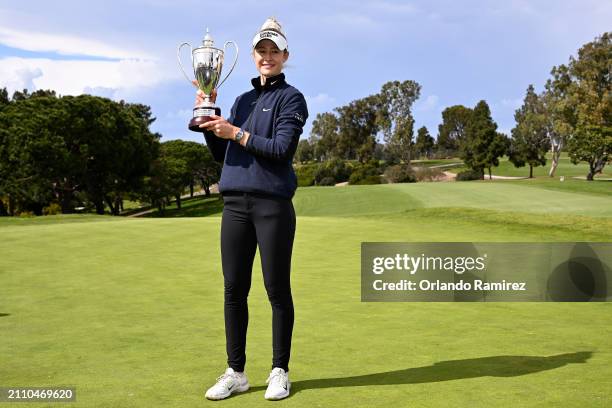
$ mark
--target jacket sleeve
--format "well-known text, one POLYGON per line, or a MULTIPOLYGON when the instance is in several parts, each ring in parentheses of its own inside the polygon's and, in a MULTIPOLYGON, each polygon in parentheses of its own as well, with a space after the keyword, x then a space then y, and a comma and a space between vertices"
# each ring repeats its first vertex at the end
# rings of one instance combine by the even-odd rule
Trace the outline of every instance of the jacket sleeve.
MULTIPOLYGON (((229 139, 220 138, 215 135, 213 131, 207 130, 203 132, 206 142, 215 160, 220 163, 224 162, 227 145, 229 143, 229 139)), ((230 111, 230 115, 227 121, 233 124, 235 113, 236 108, 239 98, 237 98, 232 107, 230 111)))
POLYGON ((250 135, 245 146, 246 150, 258 155, 283 162, 292 160, 294 155, 308 115, 307 107, 305 99, 302 94, 298 92, 290 97, 283 104, 275 124, 275 133, 272 138, 268 138, 252 133, 250 135))

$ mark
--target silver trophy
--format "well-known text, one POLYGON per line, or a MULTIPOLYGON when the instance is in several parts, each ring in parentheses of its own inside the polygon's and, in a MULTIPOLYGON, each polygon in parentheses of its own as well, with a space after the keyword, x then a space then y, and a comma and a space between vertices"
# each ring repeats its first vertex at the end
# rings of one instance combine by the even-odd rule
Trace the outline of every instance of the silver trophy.
POLYGON ((218 116, 221 114, 221 109, 215 105, 211 98, 213 91, 221 86, 232 72, 236 64, 238 57, 238 48, 235 42, 231 41, 225 42, 223 49, 215 48, 213 40, 207 28, 206 34, 201 47, 193 49, 189 43, 183 43, 178 47, 177 56, 180 68, 187 80, 194 84, 185 71, 181 59, 181 51, 184 46, 189 46, 191 53, 192 65, 197 83, 197 87, 205 94, 204 101, 193 109, 193 117, 189 123, 189 129, 198 132, 204 132, 204 129, 199 128, 200 125, 211 120, 210 116, 214 114, 218 116), (235 49, 235 57, 232 65, 229 71, 223 80, 219 81, 221 75, 226 47, 231 44, 235 49))

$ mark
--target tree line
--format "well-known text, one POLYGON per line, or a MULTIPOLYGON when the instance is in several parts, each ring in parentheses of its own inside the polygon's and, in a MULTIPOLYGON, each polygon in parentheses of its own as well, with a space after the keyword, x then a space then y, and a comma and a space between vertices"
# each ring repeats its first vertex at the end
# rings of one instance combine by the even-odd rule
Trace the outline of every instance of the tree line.
POLYGON ((588 181, 612 160, 612 101, 611 78, 612 56, 611 33, 605 33, 579 49, 577 57, 570 57, 569 63, 554 67, 542 93, 537 95, 533 85, 529 85, 523 104, 515 113, 516 124, 509 135, 498 132, 487 103, 483 99, 472 108, 461 105, 447 107, 442 113, 442 122, 438 127, 437 139, 433 138, 426 127, 419 128, 415 140, 412 107, 420 95, 421 86, 413 81, 394 81, 384 84, 379 93, 353 101, 330 112, 318 114, 314 120, 310 138, 300 141, 295 155, 298 162, 314 161, 321 162, 332 159, 368 161, 373 158, 386 160, 391 163, 402 162, 409 165, 412 157, 461 157, 477 178, 484 178, 484 171, 499 165, 499 157, 506 156, 517 167, 528 165, 533 178, 533 167, 546 165, 546 152, 552 151, 552 163, 549 175, 553 176, 559 161, 561 151, 567 151, 573 164, 584 161, 589 164, 588 181))
POLYGON ((173 141, 160 143, 161 135, 149 131, 154 119, 149 106, 115 101, 105 98, 88 95, 58 97, 54 91, 39 90, 33 93, 16 91, 10 98, 6 89, 0 89, 0 215, 14 215, 20 213, 40 214, 57 212, 70 213, 80 208, 104 214, 107 207, 110 213, 116 215, 122 211, 124 198, 146 202, 163 210, 172 196, 176 197, 180 204, 180 197, 188 186, 192 193, 195 183, 207 188, 217 180, 220 170, 205 146, 196 142, 173 141))
MULTIPOLYGON (((356 160, 365 165, 383 159, 387 165, 407 164, 416 157, 461 157, 475 178, 484 178, 484 172, 498 165, 500 157, 506 155, 516 167, 530 165, 530 178, 534 167, 546 164, 546 152, 553 152, 550 176, 554 175, 561 151, 566 151, 574 164, 585 160, 589 165, 588 181, 612 160, 612 33, 605 33, 579 48, 577 57, 571 56, 568 63, 553 67, 543 93, 537 94, 533 85, 529 85, 522 105, 515 113, 516 124, 509 136, 499 132, 486 101, 481 100, 473 107, 457 105, 444 109, 436 140, 425 127, 418 128, 415 140, 412 107, 420 96, 421 86, 415 81, 391 81, 384 84, 379 92, 316 116, 310 137, 299 142, 295 162, 342 160, 356 160)), ((149 106, 87 95, 61 97, 48 90, 14 92, 11 97, 5 88, 0 90, 0 215, 27 213, 39 214, 56 212, 69 213, 81 208, 86 211, 121 213, 125 199, 147 202, 163 211, 173 197, 180 207, 181 195, 187 190, 193 195, 195 186, 201 186, 210 195, 209 187, 219 180, 220 168, 204 144, 177 140, 161 143, 161 135, 150 131, 154 119, 149 106)), ((364 179, 372 175, 364 173, 364 179)))

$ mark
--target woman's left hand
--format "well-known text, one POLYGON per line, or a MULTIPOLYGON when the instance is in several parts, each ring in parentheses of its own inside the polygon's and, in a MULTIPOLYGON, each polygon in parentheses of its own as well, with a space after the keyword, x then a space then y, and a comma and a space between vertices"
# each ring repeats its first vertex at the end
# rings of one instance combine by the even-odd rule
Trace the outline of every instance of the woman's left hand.
POLYGON ((212 131, 214 132, 216 136, 225 139, 234 139, 236 133, 238 128, 234 126, 221 116, 211 115, 212 120, 205 123, 199 126, 201 128, 212 131))

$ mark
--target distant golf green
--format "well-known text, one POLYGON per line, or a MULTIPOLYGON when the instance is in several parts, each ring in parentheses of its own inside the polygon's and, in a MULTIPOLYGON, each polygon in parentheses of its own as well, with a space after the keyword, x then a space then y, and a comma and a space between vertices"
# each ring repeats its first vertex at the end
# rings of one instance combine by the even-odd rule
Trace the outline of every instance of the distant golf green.
MULTIPOLYGON (((612 241, 612 193, 603 188, 593 191, 587 182, 559 190, 535 183, 477 181, 471 182, 300 188, 293 200, 298 216, 292 271, 292 283, 296 314, 290 374, 293 395, 279 404, 300 407, 604 407, 612 405, 609 379, 612 375, 612 303, 360 303, 360 242, 365 241, 521 241, 612 241)), ((204 392, 226 368, 223 314, 223 284, 219 246, 220 200, 214 196, 185 201, 183 210, 168 209, 169 218, 129 218, 87 215, 0 219, 0 386, 77 386, 77 407, 190 407, 215 405, 247 407, 270 406, 263 396, 271 361, 271 310, 263 285, 258 254, 249 298, 250 314, 246 370, 252 389, 218 403, 204 400, 204 392)), ((27 406, 56 406, 36 403, 27 406)))
MULTIPOLYGON (((570 159, 567 153, 562 153, 554 176, 557 179, 562 176, 566 178, 571 177, 586 177, 589 170, 588 163, 582 162, 575 164, 571 163, 570 159)), ((492 175, 497 176, 525 177, 529 177, 529 166, 516 167, 509 161, 507 157, 501 157, 499 166, 492 168, 492 175)), ((549 152, 546 156, 547 160, 546 165, 534 167, 533 172, 534 177, 543 176, 547 177, 551 166, 552 156, 549 152)), ((594 178, 612 178, 612 171, 610 166, 605 166, 602 174, 597 174, 594 178)), ((452 167, 448 171, 456 173, 467 169, 466 167, 452 167)), ((484 172, 488 175, 488 169, 484 172)), ((447 162, 451 163, 454 162, 450 160, 447 162)))

